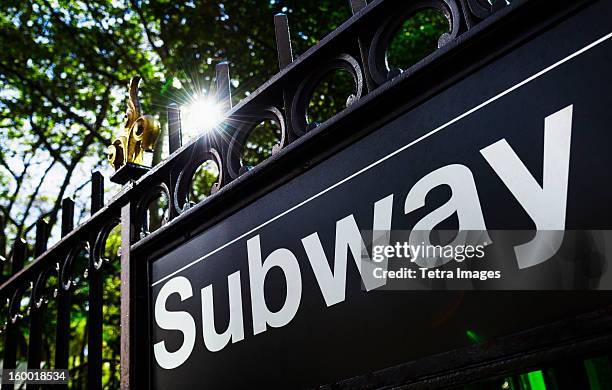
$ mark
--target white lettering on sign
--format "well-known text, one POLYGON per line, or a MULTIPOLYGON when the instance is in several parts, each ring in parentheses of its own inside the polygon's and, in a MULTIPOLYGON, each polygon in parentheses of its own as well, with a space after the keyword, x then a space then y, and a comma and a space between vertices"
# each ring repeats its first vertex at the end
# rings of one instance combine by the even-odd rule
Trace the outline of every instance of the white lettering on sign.
MULTIPOLYGON (((496 142, 480 151, 483 157, 533 221, 537 230, 534 240, 514 247, 519 268, 528 268, 550 259, 558 250, 562 241, 566 213, 573 107, 571 105, 545 118, 544 126, 543 177, 541 187, 505 139, 496 142), (543 232, 544 229, 558 232, 543 232)), ((291 322, 299 310, 302 291, 301 271, 296 255, 286 247, 274 250, 262 261, 260 235, 256 235, 246 241, 248 264, 252 315, 254 336, 266 331, 268 327, 279 328, 291 322), (267 274, 275 266, 283 272, 287 288, 284 304, 278 311, 272 312, 267 305, 264 294, 264 285, 267 274)), ((460 164, 452 164, 437 169, 420 179, 410 190, 405 200, 404 213, 408 214, 424 206, 427 194, 440 185, 448 185, 452 192, 450 200, 415 223, 409 240, 418 244, 429 242, 429 238, 412 233, 431 230, 456 212, 460 230, 482 231, 485 236, 478 239, 490 242, 478 194, 472 173, 468 167, 460 164)), ((300 239, 326 305, 331 306, 345 301, 348 256, 350 252, 367 291, 386 285, 386 278, 374 278, 373 268, 386 269, 386 260, 376 263, 362 252, 364 242, 355 218, 353 214, 336 221, 336 229, 333 272, 317 232, 300 239)), ((196 334, 195 318, 187 311, 167 311, 166 302, 171 295, 177 293, 182 301, 192 298, 192 285, 184 276, 177 276, 165 282, 155 301, 155 320, 161 329, 182 332, 183 344, 174 352, 168 351, 163 340, 154 345, 154 355, 160 367, 170 369, 178 367, 188 359, 194 347, 196 334)), ((221 350, 231 341, 235 343, 244 339, 244 330, 240 270, 228 276, 230 316, 228 328, 221 335, 215 330, 212 284, 201 290, 202 315, 204 344, 212 353, 221 350)), ((373 229, 378 236, 372 239, 378 244, 387 246, 392 225, 393 198, 393 193, 373 204, 373 229)), ((417 254, 415 262, 423 268, 437 267, 447 262, 446 258, 438 259, 432 263, 417 254)), ((461 232, 450 245, 468 241, 468 237, 460 237, 461 232)))
MULTIPOLYGON (((364 286, 367 291, 383 286, 386 282, 384 278, 378 279, 373 276, 374 268, 387 268, 386 258, 376 264, 372 261, 364 261, 362 257, 362 250, 365 246, 359 229, 353 215, 349 215, 336 223, 336 234, 334 258, 334 270, 332 274, 329 262, 316 232, 302 239, 302 242, 327 306, 331 306, 345 300, 346 272, 349 252, 351 253, 362 278, 364 286)), ((384 244, 389 244, 393 201, 393 195, 389 195, 374 204, 374 219, 373 228, 374 234, 381 232, 386 233, 384 237, 373 237, 373 242, 384 244)))
POLYGON ((545 261, 554 255, 560 248, 563 238, 563 231, 565 227, 566 205, 567 198, 573 106, 571 105, 545 118, 544 152, 543 157, 543 183, 542 188, 525 166, 505 139, 499 141, 481 150, 482 154, 494 170, 535 223, 537 230, 535 238, 531 241, 516 247, 515 251, 519 268, 527 268, 545 261))
POLYGON ((261 258, 260 237, 258 235, 247 241, 248 258, 251 293, 254 335, 266 331, 267 325, 278 328, 288 324, 293 318, 297 312, 301 298, 302 286, 301 274, 297 258, 290 250, 283 248, 278 249, 274 251, 266 258, 262 264, 261 258), (275 312, 271 312, 266 303, 264 293, 264 284, 266 276, 270 269, 275 266, 281 269, 286 281, 286 295, 285 302, 282 308, 275 312))
MULTIPOLYGON (((430 245, 429 232, 456 212, 459 222, 458 233, 455 239, 447 245, 455 246, 468 242, 468 230, 486 232, 485 224, 476 187, 472 173, 465 165, 453 164, 435 170, 418 181, 409 192, 405 202, 405 215, 424 206, 427 194, 433 189, 442 185, 448 185, 451 189, 452 193, 451 197, 447 202, 418 221, 413 228, 409 238, 409 244, 417 248, 419 244, 430 245)), ((452 257, 428 257, 414 252, 413 257, 415 263, 422 267, 431 268, 440 266, 450 261, 452 257)), ((485 232, 485 236, 481 238, 481 242, 492 242, 485 232)))
POLYGON ((228 276, 229 303, 230 311, 230 317, 229 324, 225 332, 219 334, 216 330, 214 320, 214 315, 213 286, 209 285, 201 290, 203 333, 203 337, 205 345, 210 352, 215 352, 224 348, 231 339, 232 343, 238 342, 244 338, 244 334, 242 304, 242 300, 240 282, 240 272, 235 272, 228 276))
POLYGON ((183 341, 181 347, 177 350, 173 352, 168 351, 163 340, 154 345, 154 354, 159 366, 165 369, 173 369, 180 366, 188 359, 194 348, 196 337, 196 328, 195 321, 191 314, 185 311, 168 311, 166 308, 166 302, 170 295, 178 293, 182 302, 192 297, 192 288, 191 284, 187 278, 180 276, 167 281, 161 289, 156 299, 154 312, 157 325, 162 329, 180 331, 183 335, 183 341))

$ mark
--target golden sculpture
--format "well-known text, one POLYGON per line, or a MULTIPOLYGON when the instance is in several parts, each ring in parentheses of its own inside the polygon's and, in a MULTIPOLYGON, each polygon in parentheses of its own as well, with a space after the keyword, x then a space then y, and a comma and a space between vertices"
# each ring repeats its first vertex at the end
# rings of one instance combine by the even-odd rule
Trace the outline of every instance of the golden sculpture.
POLYGON ((152 151, 157 141, 160 131, 159 125, 155 118, 149 115, 142 115, 138 94, 139 83, 141 79, 138 75, 131 78, 129 85, 128 108, 126 112, 126 120, 123 133, 108 147, 108 159, 115 169, 119 169, 128 163, 144 165, 144 151, 152 151))

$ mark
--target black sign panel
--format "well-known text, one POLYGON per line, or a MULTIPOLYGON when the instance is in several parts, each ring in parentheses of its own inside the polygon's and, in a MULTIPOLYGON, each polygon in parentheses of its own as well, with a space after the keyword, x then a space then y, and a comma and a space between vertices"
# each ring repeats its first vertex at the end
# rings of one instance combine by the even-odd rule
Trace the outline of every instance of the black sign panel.
MULTIPOLYGON (((584 229, 604 230, 610 227, 612 116, 611 102, 612 30, 592 20, 610 20, 611 6, 599 3, 528 42, 415 109, 401 115, 368 136, 151 263, 153 386, 157 388, 201 387, 314 386, 370 372, 427 355, 469 345, 469 330, 489 338, 595 308, 609 301, 609 295, 561 294, 549 292, 375 291, 377 281, 363 281, 356 260, 362 231, 391 229, 407 231, 437 227, 483 231, 502 229, 539 229, 542 233, 584 229)), ((528 289, 605 288, 611 284, 606 269, 568 284, 556 259, 541 253, 556 250, 554 237, 533 235, 513 245, 515 256, 503 269, 514 277, 491 285, 473 281, 472 289, 528 289)))

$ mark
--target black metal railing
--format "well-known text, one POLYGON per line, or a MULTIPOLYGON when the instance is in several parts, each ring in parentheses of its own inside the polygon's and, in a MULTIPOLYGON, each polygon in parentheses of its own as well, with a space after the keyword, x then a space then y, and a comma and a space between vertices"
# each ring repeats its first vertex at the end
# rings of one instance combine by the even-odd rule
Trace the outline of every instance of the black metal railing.
MULTIPOLYGON (((216 66, 217 99, 226 109, 226 119, 214 132, 204 134, 182 146, 180 109, 173 105, 167 111, 170 156, 136 181, 128 182, 109 204, 104 205, 104 180, 100 172, 92 175, 91 216, 79 226, 74 227, 74 202, 68 198, 63 200, 61 211, 61 240, 48 249, 49 227, 43 219, 37 223, 32 262, 24 268, 28 246, 22 238, 14 240, 8 261, 10 272, 0 286, 0 298, 6 318, 2 336, 4 369, 16 368, 21 331, 28 335, 26 352, 28 368, 41 368, 45 324, 50 320, 56 324, 54 361, 46 363, 53 368, 69 368, 71 303, 77 278, 87 284, 87 363, 80 361, 79 378, 86 371, 86 381, 75 382, 74 387, 101 388, 103 362, 102 340, 103 314, 103 280, 108 264, 103 257, 108 234, 119 224, 122 230, 121 263, 121 358, 122 388, 135 387, 130 381, 130 367, 137 363, 129 357, 137 349, 130 340, 135 331, 132 314, 137 286, 132 285, 134 271, 129 252, 148 240, 163 238, 169 227, 180 227, 182 217, 195 205, 188 195, 194 173, 200 165, 209 160, 214 161, 219 169, 218 179, 205 203, 214 203, 232 183, 251 169, 240 161, 248 136, 262 120, 273 120, 280 125, 280 140, 273 150, 271 160, 298 149, 293 144, 317 128, 328 125, 307 121, 306 111, 315 88, 329 72, 339 69, 347 71, 352 77, 355 91, 346 102, 347 108, 330 121, 359 109, 359 103, 370 95, 380 93, 397 78, 416 77, 424 68, 434 65, 437 58, 449 52, 460 36, 506 5, 505 1, 461 0, 378 1, 350 0, 353 16, 301 56, 293 58, 287 15, 274 15, 276 39, 280 72, 235 106, 231 107, 229 65, 225 61, 216 66), (405 71, 388 67, 385 56, 392 37, 404 20, 420 10, 431 8, 438 10, 446 17, 451 28, 439 38, 439 49, 405 71), (154 232, 148 214, 152 206, 158 206, 161 196, 166 206, 158 223, 163 226, 154 232), (48 319, 46 308, 52 300, 56 306, 56 318, 48 319), (75 275, 78 261, 86 261, 84 274, 75 275), (88 253, 86 260, 79 254, 88 253), (50 279, 56 285, 49 288, 50 279)), ((250 172, 249 176, 261 174, 269 161, 250 172)))

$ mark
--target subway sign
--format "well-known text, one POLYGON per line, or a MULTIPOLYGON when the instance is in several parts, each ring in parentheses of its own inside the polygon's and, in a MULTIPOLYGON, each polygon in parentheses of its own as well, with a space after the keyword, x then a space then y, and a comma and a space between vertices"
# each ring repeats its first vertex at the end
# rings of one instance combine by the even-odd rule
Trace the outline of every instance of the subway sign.
POLYGON ((612 91, 612 33, 604 24, 590 23, 599 5, 586 9, 503 56, 414 109, 405 112, 362 139, 151 262, 151 382, 154 388, 195 387, 309 387, 331 383, 470 344, 464 333, 470 328, 489 338, 603 306, 606 296, 565 295, 561 301, 553 290, 609 290, 612 286, 608 249, 612 188, 612 91), (432 231, 445 232, 445 238, 435 238, 432 231))

